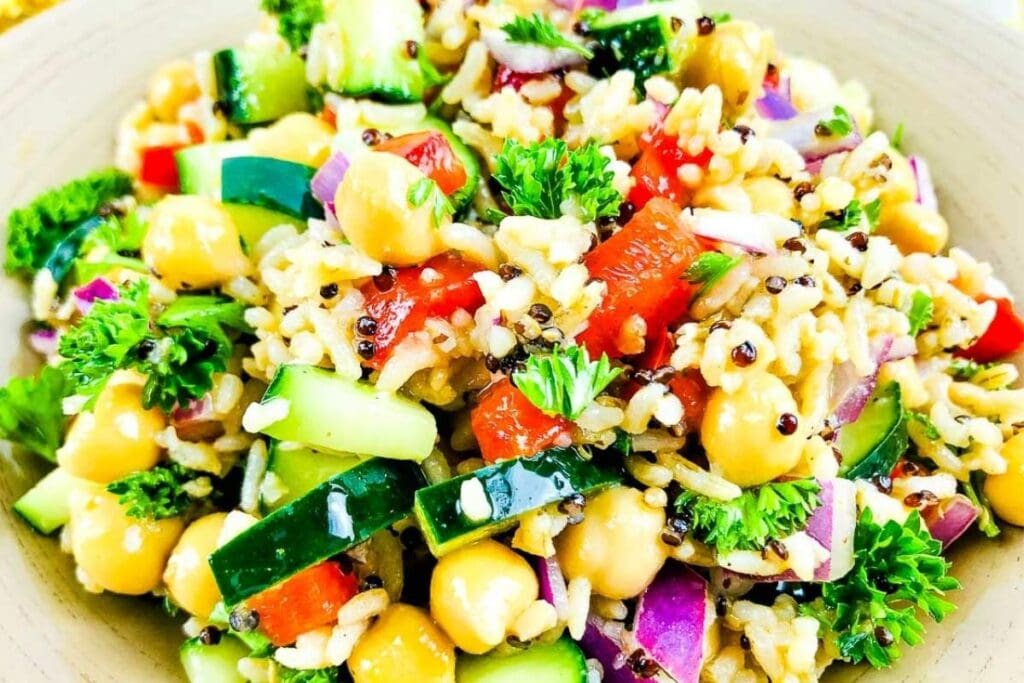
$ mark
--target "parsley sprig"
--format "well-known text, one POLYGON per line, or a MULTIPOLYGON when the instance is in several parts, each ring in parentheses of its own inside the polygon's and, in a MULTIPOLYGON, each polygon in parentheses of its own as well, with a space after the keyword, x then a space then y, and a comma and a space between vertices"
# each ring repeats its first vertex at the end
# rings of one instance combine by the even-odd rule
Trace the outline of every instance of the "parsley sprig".
POLYGON ((107 491, 119 496, 119 503, 126 508, 125 513, 132 518, 159 520, 180 516, 192 506, 193 498, 182 488, 185 484, 205 475, 175 463, 159 465, 150 470, 136 472, 107 485, 107 491))
POLYGON ((968 359, 954 358, 948 367, 947 371, 954 379, 962 381, 970 381, 981 372, 992 368, 999 365, 999 362, 987 363, 979 363, 968 359))
POLYGON ((322 0, 262 0, 261 6, 264 11, 277 16, 278 22, 278 32, 291 47, 294 51, 309 43, 313 27, 324 20, 325 10, 322 0))
POLYGON ((507 34, 509 42, 516 43, 537 45, 554 49, 568 49, 588 59, 593 57, 592 51, 562 34, 554 24, 539 13, 535 12, 529 18, 518 16, 511 22, 505 24, 500 28, 507 34))
POLYGON ((848 135, 853 132, 855 125, 849 112, 842 106, 836 105, 833 110, 831 117, 820 120, 815 128, 815 133, 820 137, 842 137, 848 135))
POLYGON ((585 348, 571 345, 563 350, 556 345, 550 354, 541 355, 535 354, 528 358, 522 371, 514 373, 512 377, 513 382, 534 405, 547 413, 561 415, 571 420, 577 419, 594 400, 621 372, 621 368, 612 368, 606 353, 597 361, 591 360, 585 348))
POLYGON ((729 501, 716 500, 686 489, 676 498, 675 507, 680 516, 689 523, 690 532, 700 541, 714 548, 721 554, 736 550, 761 550, 771 540, 783 538, 806 528, 810 516, 820 504, 819 498, 820 486, 813 478, 793 481, 770 483, 746 490, 738 497, 729 501))
POLYGON ((826 633, 833 633, 841 658, 854 663, 867 662, 878 669, 888 667, 901 656, 900 643, 913 646, 922 642, 925 630, 916 612, 919 608, 939 623, 956 608, 944 598, 945 592, 960 588, 959 582, 947 573, 950 565, 941 555, 941 544, 929 534, 916 510, 903 524, 891 520, 881 525, 875 522, 870 509, 865 509, 855 529, 855 567, 842 579, 822 585, 822 598, 802 607, 803 612, 819 619, 826 633))
POLYGON ((703 294, 719 282, 730 272, 744 260, 742 256, 731 256, 718 252, 709 251, 701 254, 687 270, 684 276, 691 284, 698 284, 702 286, 697 295, 703 294))
POLYGON ((62 400, 71 392, 71 384, 60 370, 46 366, 37 377, 13 377, 4 388, 0 388, 0 439, 16 442, 33 452, 51 461, 56 461, 56 451, 61 444, 66 420, 62 410, 62 400))
POLYGON ((415 208, 422 206, 428 201, 432 201, 431 212, 433 227, 438 228, 445 218, 454 214, 455 208, 448 198, 433 179, 425 177, 412 184, 407 194, 407 199, 410 205, 415 208))
POLYGON ((916 290, 911 298, 910 306, 906 314, 910 323, 910 334, 915 337, 926 328, 932 321, 934 317, 935 308, 933 298, 928 294, 922 290, 916 290))
POLYGON ((549 138, 542 142, 525 145, 513 139, 507 140, 502 151, 496 158, 496 170, 492 178, 503 188, 502 196, 515 215, 527 215, 547 219, 554 219, 563 216, 563 204, 570 203, 581 220, 591 221, 601 217, 618 215, 622 196, 614 186, 614 173, 609 169, 610 161, 593 141, 575 150, 569 150, 565 142, 559 139, 549 138))
POLYGON ((843 210, 832 214, 819 224, 818 228, 827 230, 844 231, 861 228, 866 218, 869 233, 878 226, 881 212, 881 200, 877 199, 864 205, 856 199, 850 202, 843 210))
POLYGON ((987 476, 984 472, 976 471, 971 473, 969 480, 961 484, 965 494, 978 511, 978 518, 977 523, 980 531, 990 538, 995 538, 1001 534, 1001 530, 995 519, 990 503, 984 493, 984 483, 987 476))

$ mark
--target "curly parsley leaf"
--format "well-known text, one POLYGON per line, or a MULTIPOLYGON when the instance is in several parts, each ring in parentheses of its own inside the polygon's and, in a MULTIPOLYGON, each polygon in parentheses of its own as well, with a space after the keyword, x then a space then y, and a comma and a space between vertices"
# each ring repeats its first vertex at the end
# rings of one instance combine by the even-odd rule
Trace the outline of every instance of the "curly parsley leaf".
POLYGON ((597 361, 591 360, 585 348, 571 345, 562 350, 556 345, 549 355, 530 355, 523 370, 512 375, 513 382, 534 405, 547 413, 561 415, 571 420, 577 419, 594 400, 621 372, 621 368, 612 368, 606 353, 597 361))
POLYGON ((903 151, 903 145, 905 133, 905 124, 902 122, 898 122, 891 139, 891 144, 894 149, 901 152, 903 151))
POLYGON ((563 216, 563 204, 568 202, 575 208, 579 218, 585 221, 618 214, 622 196, 614 187, 614 174, 609 168, 611 161, 601 153, 597 145, 592 142, 571 151, 563 140, 549 138, 541 142, 525 145, 513 139, 507 140, 502 151, 496 158, 496 170, 493 177, 503 189, 502 196, 515 215, 526 215, 547 219, 554 219, 563 216))
POLYGON ((770 540, 783 538, 806 528, 810 516, 820 504, 819 498, 820 486, 813 478, 793 481, 770 483, 744 490, 740 496, 729 501, 716 500, 688 490, 684 491, 676 498, 675 507, 681 517, 689 522, 690 531, 699 540, 714 548, 721 554, 736 550, 761 550, 770 540))
POLYGON ((960 588, 959 582, 947 573, 950 565, 941 555, 941 544, 929 534, 917 510, 902 524, 892 520, 882 524, 875 523, 870 509, 864 509, 855 532, 855 567, 842 579, 822 585, 822 598, 801 607, 803 612, 818 619, 826 632, 834 635, 841 658, 854 663, 867 662, 877 668, 886 668, 901 656, 900 643, 913 646, 922 642, 925 631, 916 610, 923 611, 939 623, 956 608, 944 598, 945 592, 960 588))
POLYGON ((309 43, 312 30, 316 24, 324 21, 325 15, 323 0, 262 0, 261 6, 264 11, 277 16, 278 20, 278 32, 295 51, 309 43))
POLYGON ((877 199, 865 205, 858 200, 853 200, 841 211, 831 214, 818 225, 819 229, 846 231, 861 228, 866 219, 869 233, 878 226, 881 210, 881 200, 877 199))
POLYGON ((530 18, 518 16, 511 22, 504 24, 501 28, 506 34, 510 42, 515 43, 537 45, 554 49, 568 49, 588 59, 593 57, 592 51, 562 34, 554 24, 539 13, 534 12, 530 18))
POLYGON ((708 252, 701 254, 687 270, 684 276, 691 284, 700 284, 701 288, 698 295, 707 291, 720 281, 730 272, 744 260, 741 256, 731 256, 718 252, 708 252))
POLYGON ((424 205, 428 201, 432 201, 431 212, 433 227, 438 228, 445 218, 454 214, 455 208, 436 182, 430 178, 424 177, 411 185, 407 194, 407 199, 411 207, 417 208, 424 205))
POLYGON ((955 379, 961 381, 971 381, 980 373, 1001 364, 997 362, 989 363, 978 363, 972 360, 959 358, 954 358, 946 371, 955 379))
POLYGON ((119 496, 118 501, 126 509, 124 513, 133 518, 158 520, 181 516, 192 506, 193 498, 183 489, 184 485, 204 475, 175 463, 159 465, 150 470, 136 472, 107 485, 107 491, 119 496))
POLYGON ((915 337, 928 326, 933 321, 935 308, 933 298, 924 291, 918 290, 912 295, 909 309, 906 313, 910 323, 910 334, 915 337))
POLYGON ((991 539, 999 536, 1001 532, 987 498, 984 494, 984 481, 987 476, 984 472, 976 471, 971 473, 969 481, 961 483, 965 494, 978 511, 979 515, 977 521, 979 530, 991 539))
POLYGON ((0 389, 0 438, 19 444, 50 461, 56 461, 56 452, 62 441, 66 420, 62 408, 62 400, 71 393, 72 384, 58 368, 44 367, 37 377, 16 377, 11 379, 6 386, 0 389))
POLYGON ((281 683, 338 683, 339 679, 338 670, 333 668, 297 670, 284 667, 277 668, 277 680, 281 683))
POLYGON ((102 205, 132 192, 132 178, 120 170, 110 169, 96 172, 41 194, 26 207, 13 210, 8 217, 8 240, 6 252, 5 270, 8 274, 28 278, 44 266, 47 259, 58 243, 80 223, 94 215, 102 205))
POLYGON ((908 418, 921 425, 924 436, 933 441, 941 439, 941 434, 937 427, 928 415, 922 412, 914 411, 907 411, 908 418))
POLYGON ((719 12, 710 14, 709 16, 716 25, 727 23, 733 20, 733 17, 731 13, 727 11, 722 11, 724 12, 719 12))
POLYGON ((842 106, 836 105, 833 110, 831 118, 823 119, 819 121, 815 129, 816 134, 821 137, 828 137, 832 136, 841 137, 848 135, 854 131, 855 125, 848 111, 842 106))

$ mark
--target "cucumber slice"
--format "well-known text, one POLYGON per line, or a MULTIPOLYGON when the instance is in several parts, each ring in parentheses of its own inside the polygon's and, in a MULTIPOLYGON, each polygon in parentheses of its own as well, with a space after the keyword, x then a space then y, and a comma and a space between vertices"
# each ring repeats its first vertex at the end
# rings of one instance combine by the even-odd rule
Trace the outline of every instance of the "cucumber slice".
POLYGON ((180 651, 180 658, 187 677, 190 683, 246 683, 246 679, 238 672, 238 662, 243 658, 249 656, 250 650, 242 642, 230 635, 223 634, 218 645, 205 645, 196 638, 191 639, 182 644, 180 651))
POLYGON ((99 489, 99 485, 87 480, 75 477, 59 467, 51 471, 32 488, 14 503, 13 509, 21 516, 38 532, 49 535, 67 523, 69 518, 69 499, 72 493, 77 490, 99 489))
POLYGON ((842 458, 839 475, 849 479, 860 479, 889 474, 901 456, 907 451, 909 440, 900 387, 895 382, 877 390, 857 420, 841 428, 838 445, 842 458))
POLYGON ((417 491, 414 510, 423 534, 433 554, 438 557, 457 548, 504 531, 513 526, 526 513, 565 499, 575 494, 588 494, 621 482, 622 476, 617 470, 594 459, 586 460, 574 449, 551 449, 531 457, 504 461, 417 491), (463 484, 471 479, 479 482, 490 507, 490 513, 485 519, 472 519, 463 513, 462 498, 463 484))
POLYGON ((66 278, 79 256, 83 244, 88 236, 104 224, 105 220, 97 215, 82 222, 73 229, 53 248, 44 265, 45 269, 49 270, 54 281, 59 284, 66 278))
POLYGON ((437 428, 433 415, 417 402, 395 394, 379 391, 370 384, 346 379, 328 370, 307 365, 284 365, 277 371, 261 402, 266 404, 276 399, 287 399, 289 408, 286 418, 262 428, 263 433, 282 441, 291 441, 333 452, 422 462, 432 452, 437 435, 437 428))
MULTIPOLYGON (((421 471, 412 463, 372 459, 337 475, 289 505, 274 512, 215 551, 208 560, 226 605, 232 606, 285 580, 298 572, 366 541, 377 532, 408 516, 412 508, 415 491, 425 483, 421 471)), ((324 397, 310 397, 311 400, 324 401, 324 397)))
POLYGON ((247 47, 219 51, 212 56, 220 100, 226 106, 228 118, 233 123, 247 125, 271 122, 291 112, 309 111, 310 104, 303 60, 296 54, 271 47, 247 47))
POLYGON ((222 181, 221 194, 223 202, 261 207, 291 216, 297 219, 324 218, 323 208, 311 194, 310 183, 316 172, 314 168, 293 162, 265 157, 242 156, 227 158, 222 161, 222 181))
POLYGON ((246 140, 203 144, 183 148, 174 154, 180 178, 181 193, 207 196, 211 198, 219 198, 221 189, 221 170, 223 159, 252 154, 251 146, 246 140))
POLYGON ((526 680, 532 683, 585 683, 587 676, 586 658, 578 645, 568 638, 564 637, 552 643, 536 643, 524 650, 508 656, 489 654, 480 656, 460 655, 457 663, 456 683, 521 683, 526 680))
POLYGON ((421 46, 425 43, 424 12, 418 0, 337 0, 329 20, 339 30, 342 53, 341 68, 335 81, 328 84, 332 89, 352 97, 370 97, 389 102, 410 102, 423 100, 426 80, 418 58, 409 54, 408 45, 413 42, 421 46))
POLYGON ((593 21, 588 37, 594 41, 594 57, 589 63, 589 71, 600 78, 609 77, 622 69, 634 72, 636 88, 642 91, 644 82, 653 75, 664 73, 676 73, 681 69, 692 48, 691 33, 683 28, 691 25, 700 13, 694 3, 683 0, 671 2, 658 2, 608 13, 593 21))
POLYGON ((223 204, 223 208, 231 216, 240 236, 246 245, 253 246, 272 228, 285 224, 294 226, 301 232, 305 231, 307 225, 306 221, 275 211, 257 206, 250 206, 242 204, 223 204))
POLYGON ((282 495, 271 503, 263 503, 269 513, 293 502, 321 484, 359 464, 362 460, 355 456, 324 453, 300 446, 283 445, 279 442, 274 442, 271 446, 269 456, 268 473, 274 474, 282 488, 282 495))

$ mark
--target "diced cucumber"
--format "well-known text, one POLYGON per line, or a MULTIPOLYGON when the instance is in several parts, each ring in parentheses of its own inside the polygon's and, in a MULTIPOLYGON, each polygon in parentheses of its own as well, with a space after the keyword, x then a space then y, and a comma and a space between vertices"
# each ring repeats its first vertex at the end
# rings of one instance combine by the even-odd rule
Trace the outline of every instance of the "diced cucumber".
POLYGON ((438 557, 457 548, 504 531, 513 526, 523 515, 576 494, 588 494, 621 482, 622 476, 616 469, 594 459, 586 460, 574 449, 550 449, 532 457, 507 460, 417 491, 415 505, 415 513, 424 536, 432 552, 438 557), (463 510, 463 484, 478 480, 491 512, 484 518, 469 517, 463 510))
POLYGON ((74 284, 79 285, 87 284, 97 278, 108 275, 111 271, 123 269, 143 273, 150 273, 149 267, 139 258, 122 256, 118 254, 108 254, 98 261, 87 261, 79 258, 73 264, 71 277, 74 284))
POLYGON ((337 0, 329 19, 340 34, 341 67, 335 81, 328 84, 332 89, 352 97, 370 97, 389 102, 410 102, 423 100, 426 82, 419 58, 411 53, 408 46, 413 43, 421 46, 425 43, 424 12, 418 0, 337 0))
POLYGON ((245 140, 202 144, 183 148, 175 153, 176 164, 179 172, 181 193, 207 196, 211 198, 220 198, 222 161, 227 158, 251 155, 251 145, 245 140))
POLYGON ((72 476, 60 467, 51 471, 32 488, 14 503, 13 509, 21 516, 37 531, 43 534, 50 534, 66 524, 69 518, 69 500, 72 492, 79 490, 100 489, 99 484, 72 476))
POLYGON ((269 46, 230 49, 219 51, 212 56, 220 101, 226 106, 228 119, 234 123, 247 125, 271 122, 291 112, 309 111, 310 104, 303 60, 294 53, 269 46))
POLYGON ((552 643, 535 643, 526 649, 507 656, 492 654, 477 656, 461 654, 457 662, 456 683, 521 683, 526 680, 532 683, 585 683, 587 676, 586 658, 577 644, 568 638, 564 637, 552 643))
POLYGON ((56 283, 60 284, 68 275, 79 256, 83 244, 88 236, 104 224, 105 220, 97 216, 85 220, 73 229, 55 246, 45 262, 44 266, 50 273, 56 283))
POLYGON ((196 637, 183 643, 180 649, 181 662, 190 683, 246 683, 246 679, 238 672, 238 662, 243 658, 249 656, 250 650, 240 640, 224 633, 217 645, 205 645, 196 637))
POLYGON ((877 390, 857 420, 842 427, 840 431, 838 445, 842 458, 839 475, 849 479, 860 479, 889 474, 899 459, 907 450, 909 443, 905 414, 899 385, 895 382, 877 390))
POLYGON ((359 464, 362 460, 355 456, 318 452, 309 448, 275 441, 271 446, 269 456, 268 473, 273 474, 281 490, 281 495, 271 502, 264 502, 264 507, 270 512, 289 504, 335 476, 359 464))
POLYGON ((227 158, 222 161, 222 179, 221 196, 223 202, 260 207, 289 215, 297 219, 324 218, 323 206, 311 195, 310 183, 316 172, 314 168, 293 162, 265 157, 243 156, 227 158))
POLYGON ((213 625, 217 626, 221 631, 226 633, 240 641, 247 649, 249 657, 258 658, 270 655, 273 650, 273 645, 269 638, 259 630, 237 631, 230 626, 230 612, 222 601, 216 604, 209 617, 208 621, 213 625))
MULTIPOLYGON (((232 606, 287 579, 300 571, 364 542, 376 533, 410 514, 415 491, 425 483, 422 474, 415 464, 374 458, 335 476, 292 503, 274 512, 215 551, 209 561, 225 603, 232 606)), ((326 397, 311 395, 310 401, 330 402, 326 397)))
POLYGON ((404 134, 427 130, 438 131, 444 135, 457 158, 463 163, 467 176, 467 183, 449 198, 457 211, 461 211, 471 203, 475 195, 481 176, 481 169, 480 162, 477 156, 454 132, 449 124, 442 119, 431 116, 427 116, 423 121, 416 125, 404 126, 400 130, 386 131, 396 134, 404 134))
POLYGON ((285 365, 280 367, 262 399, 263 405, 280 398, 288 402, 288 416, 260 430, 265 434, 281 441, 291 441, 334 452, 421 462, 432 452, 437 435, 436 423, 432 414, 418 403, 402 396, 378 390, 368 383, 350 380, 324 369, 305 365, 285 365))
POLYGON ((254 245, 272 228, 282 225, 291 225, 297 228, 300 232, 305 231, 307 224, 305 220, 298 219, 292 216, 260 207, 241 204, 223 204, 223 208, 231 216, 240 236, 246 245, 250 247, 254 245))

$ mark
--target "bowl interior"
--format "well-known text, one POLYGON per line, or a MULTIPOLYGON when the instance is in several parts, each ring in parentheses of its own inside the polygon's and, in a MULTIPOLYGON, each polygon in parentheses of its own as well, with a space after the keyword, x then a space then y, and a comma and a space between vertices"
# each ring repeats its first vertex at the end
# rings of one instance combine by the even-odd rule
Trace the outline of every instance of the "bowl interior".
MULTIPOLYGON (((904 121, 907 147, 930 160, 944 212, 954 229, 954 241, 992 262, 1014 292, 1024 293, 1024 243, 1018 232, 1024 211, 1024 134, 1018 126, 1024 106, 1024 39, 959 12, 946 0, 904 0, 898 4, 851 0, 822 3, 811 0, 732 0, 715 7, 774 28, 784 51, 808 55, 833 66, 842 78, 858 78, 874 93, 881 127, 890 130, 904 121)), ((92 0, 72 0, 0 38, 0 217, 44 188, 110 162, 113 136, 119 117, 140 94, 152 69, 169 58, 235 43, 257 24, 256 0, 135 0, 131 4, 92 0)), ((40 538, 11 516, 10 505, 42 471, 33 460, 4 448, 0 463, 0 644, 6 680, 179 681, 177 622, 163 617, 159 603, 84 594, 75 581, 72 565, 53 539, 40 538)), ((895 672, 869 673, 851 668, 832 674, 834 680, 1024 680, 1024 648, 1008 647, 1015 617, 1024 610, 1024 535, 1013 530, 994 543, 968 538, 954 551, 955 572, 966 588, 954 597, 961 609, 943 624, 931 627, 925 644, 909 651, 895 672)), ((30 367, 30 356, 20 348, 22 325, 28 314, 21 286, 2 279, 0 291, 0 378, 30 367)))

